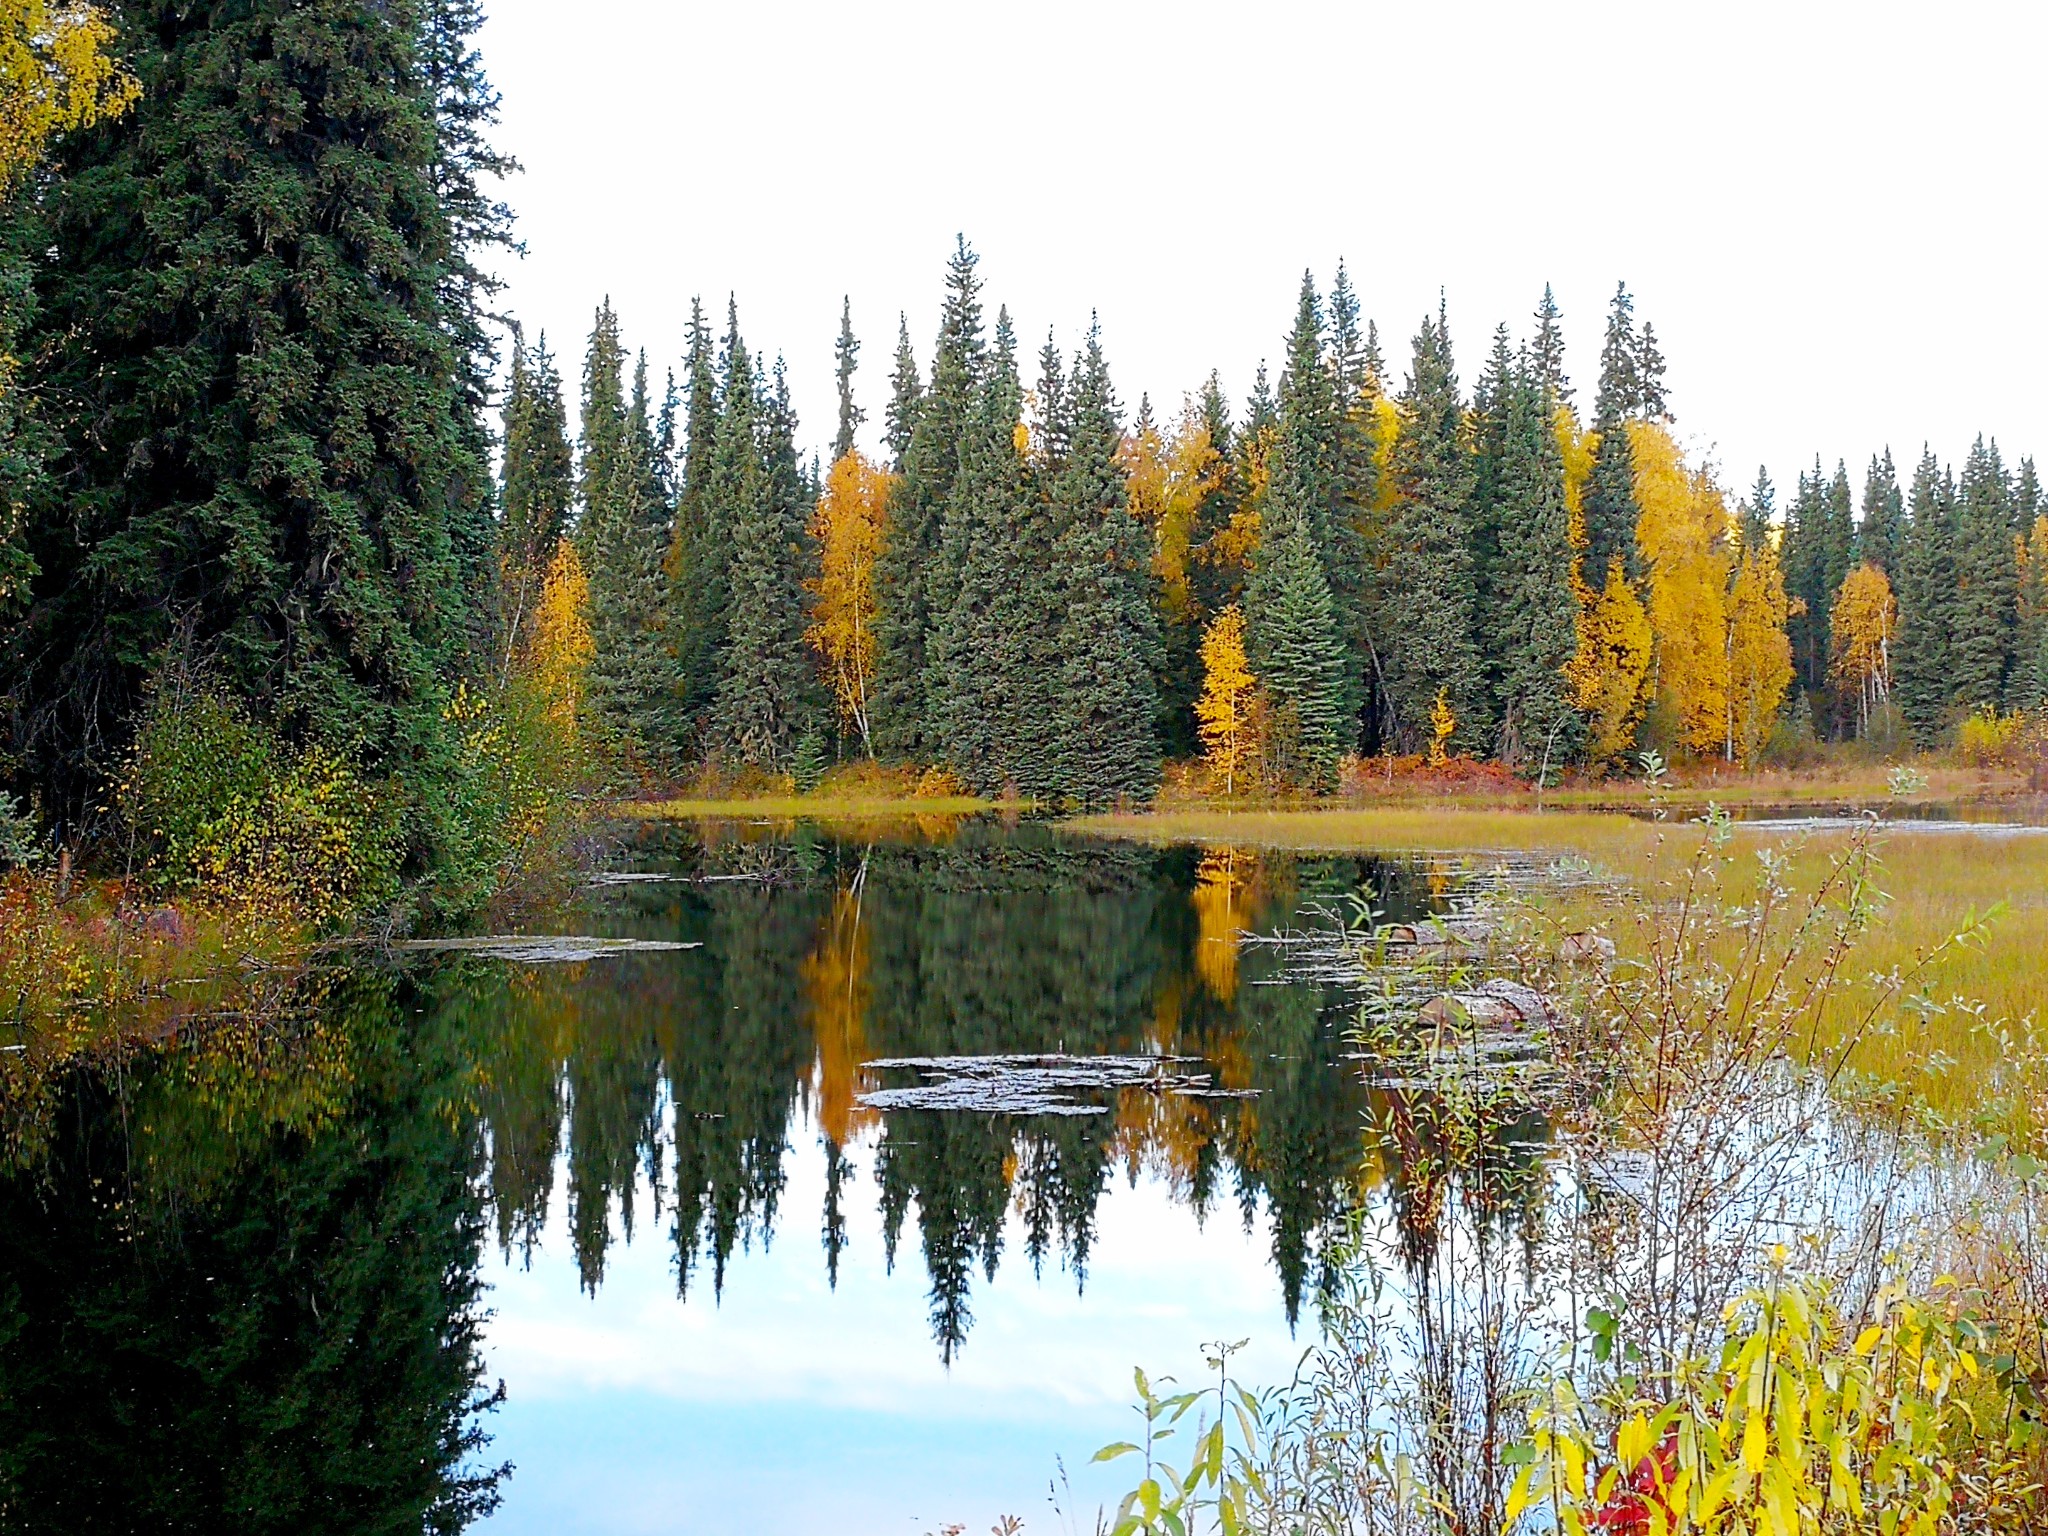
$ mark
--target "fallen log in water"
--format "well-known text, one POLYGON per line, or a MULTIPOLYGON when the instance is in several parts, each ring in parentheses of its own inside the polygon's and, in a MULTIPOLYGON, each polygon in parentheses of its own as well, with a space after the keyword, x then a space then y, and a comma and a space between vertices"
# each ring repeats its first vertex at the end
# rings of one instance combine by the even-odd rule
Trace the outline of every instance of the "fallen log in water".
POLYGON ((1419 1017, 1433 1027, 1473 1028, 1494 1030, 1519 1027, 1546 1028, 1556 1021, 1556 1011, 1543 995, 1524 983, 1505 978, 1494 978, 1468 989, 1443 993, 1424 1004, 1419 1017))
POLYGON ((1182 1069, 1196 1058, 1144 1055, 1073 1056, 1061 1054, 883 1058, 863 1063, 863 1071, 911 1071, 923 1080, 913 1085, 873 1090, 857 1095, 858 1104, 880 1110, 918 1109, 1016 1114, 1091 1115, 1111 1112, 1109 1103, 1081 1101, 1076 1095, 1136 1089, 1185 1097, 1255 1097, 1254 1091, 1216 1088, 1208 1074, 1182 1069))
POLYGON ((559 935, 503 935, 482 937, 417 939, 395 942, 388 946, 393 951, 411 953, 455 952, 480 954, 517 963, 571 963, 630 953, 683 951, 701 948, 701 941, 685 942, 559 935))

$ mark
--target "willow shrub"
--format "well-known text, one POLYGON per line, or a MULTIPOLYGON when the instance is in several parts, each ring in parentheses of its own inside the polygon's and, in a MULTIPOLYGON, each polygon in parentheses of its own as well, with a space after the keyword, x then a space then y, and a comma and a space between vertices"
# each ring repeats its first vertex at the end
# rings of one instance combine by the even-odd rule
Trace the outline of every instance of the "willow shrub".
POLYGON ((369 781, 345 758, 318 743, 288 748, 226 696, 203 690, 183 690, 151 701, 118 795, 124 819, 146 846, 155 880, 170 890, 195 892, 230 906, 324 928, 338 925, 398 894, 403 856, 403 808, 396 787, 369 781))

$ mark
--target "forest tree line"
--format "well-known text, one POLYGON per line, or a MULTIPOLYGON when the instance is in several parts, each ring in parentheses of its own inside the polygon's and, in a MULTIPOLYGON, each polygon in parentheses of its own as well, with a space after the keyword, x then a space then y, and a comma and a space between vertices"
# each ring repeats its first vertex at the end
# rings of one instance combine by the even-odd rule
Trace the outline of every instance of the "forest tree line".
POLYGON ((1500 326, 1470 392, 1461 386, 1444 308, 1421 322, 1398 386, 1341 263, 1326 297, 1305 273, 1277 382, 1262 368, 1244 409, 1233 413, 1214 374, 1168 419, 1120 405, 1095 324, 1071 356, 1047 339, 1028 374, 1007 308, 988 315, 975 255, 962 240, 948 264, 936 342, 924 361, 900 321, 877 461, 862 452, 850 305, 837 339, 838 416, 829 466, 801 460, 784 372, 749 349, 730 305, 721 336, 694 305, 683 369, 655 402, 643 355, 631 369, 610 304, 600 309, 582 367, 580 441, 571 442, 565 382, 544 340, 514 345, 505 411, 503 498, 514 646, 526 645, 607 743, 654 773, 703 762, 808 776, 848 754, 944 769, 975 791, 1094 803, 1149 798, 1168 759, 1204 756, 1222 789, 1330 786, 1346 758, 1378 754, 1490 757, 1524 772, 1624 765, 1638 748, 1746 763, 1815 737, 1936 746, 1968 715, 2035 707, 2048 689, 2048 525, 2032 461, 2009 473, 1995 444, 1978 441, 1958 476, 1927 451, 1903 491, 1889 450, 1871 461, 1858 508, 1844 466, 1802 474, 1781 515, 1768 473, 1737 499, 1674 438, 1661 347, 1619 286, 1609 311, 1590 416, 1564 373, 1561 316, 1547 288, 1522 341, 1500 326))

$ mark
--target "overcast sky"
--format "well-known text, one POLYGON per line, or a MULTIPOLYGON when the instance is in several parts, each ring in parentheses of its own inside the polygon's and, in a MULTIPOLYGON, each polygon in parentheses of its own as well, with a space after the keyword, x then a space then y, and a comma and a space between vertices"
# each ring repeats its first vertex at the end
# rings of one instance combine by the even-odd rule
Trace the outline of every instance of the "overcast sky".
POLYGON ((1888 442, 1907 471, 1925 439, 1954 459, 1983 430, 2016 457, 2048 447, 2048 308, 2042 303, 2042 98, 2048 6, 2015 3, 1403 4, 893 3, 495 0, 480 44, 505 106, 499 142, 526 166, 509 188, 529 254, 507 268, 509 305, 532 333, 544 327, 574 386, 593 307, 607 292, 659 378, 682 351, 691 295, 737 299, 749 343, 787 358, 806 446, 823 446, 833 429, 832 348, 843 293, 865 346, 858 390, 876 443, 899 310, 928 364, 944 261, 959 230, 980 253, 990 302, 1008 302, 1030 351, 1050 327, 1070 347, 1096 310, 1119 391, 1131 409, 1145 391, 1165 415, 1214 367, 1240 403, 1262 357, 1277 365, 1303 267, 1326 279, 1344 256, 1400 379, 1417 321, 1445 290, 1462 378, 1469 385, 1498 320, 1522 334, 1546 280, 1562 302, 1582 406, 1590 404, 1605 302, 1624 278, 1664 347, 1680 434, 1743 489, 1762 461, 1783 486, 1816 454, 1861 466, 1888 442))

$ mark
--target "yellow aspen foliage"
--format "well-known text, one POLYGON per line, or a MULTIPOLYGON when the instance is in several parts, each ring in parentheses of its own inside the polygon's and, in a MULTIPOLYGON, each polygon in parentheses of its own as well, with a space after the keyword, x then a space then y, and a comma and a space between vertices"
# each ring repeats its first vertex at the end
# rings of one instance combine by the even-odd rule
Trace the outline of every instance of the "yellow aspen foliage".
POLYGON ((1728 604, 1729 705, 1725 749, 1728 758, 1753 766, 1772 732, 1793 677, 1792 652, 1787 626, 1790 608, 1776 549, 1768 543, 1743 554, 1728 604))
POLYGON ((1196 523, 1205 502, 1220 487, 1229 466, 1216 449, 1196 401, 1189 399, 1173 432, 1162 440, 1155 429, 1134 434, 1124 446, 1130 509, 1154 532, 1154 573, 1160 584, 1162 616, 1171 624, 1186 625, 1197 620, 1197 603, 1191 577, 1193 561, 1226 559, 1242 568, 1244 552, 1195 547, 1196 523))
POLYGON ((1566 671, 1575 707, 1588 716, 1588 756, 1596 766, 1616 762, 1631 748, 1646 701, 1653 643, 1647 611, 1617 564, 1611 564, 1603 586, 1595 590, 1578 581, 1579 603, 1576 652, 1566 671))
POLYGON ((1884 571, 1864 562, 1847 574, 1830 615, 1831 653, 1830 670, 1834 677, 1857 690, 1860 730, 1867 730, 1871 716, 1889 699, 1889 646, 1897 630, 1897 603, 1884 571))
POLYGON ((1375 393, 1372 402, 1372 451, 1376 473, 1377 491, 1372 508, 1375 513, 1384 514, 1391 511, 1399 497, 1399 482, 1392 469, 1394 451, 1400 435, 1401 414, 1397 403, 1382 393, 1375 393))
POLYGON ((1428 751, 1428 765, 1433 768, 1443 767, 1448 761, 1445 746, 1457 728, 1457 717, 1448 702, 1447 688, 1440 688, 1431 708, 1430 719, 1432 738, 1428 751))
POLYGON ((1253 725, 1256 684, 1245 654, 1245 627, 1241 612, 1234 604, 1218 614, 1205 631, 1201 647, 1205 683, 1195 705, 1199 734, 1212 778, 1221 784, 1225 795, 1233 795, 1248 763, 1256 760, 1258 743, 1253 725))
POLYGON ((810 527, 819 553, 818 576, 805 584, 813 597, 812 622, 806 637, 821 659, 842 719, 856 730, 871 756, 869 701, 876 660, 874 571, 884 534, 888 500, 895 477, 876 466, 857 451, 843 457, 830 469, 810 527))
POLYGON ((1655 693, 1666 703, 1677 726, 1677 746, 1695 756, 1719 752, 1725 746, 1729 705, 1728 609, 1732 523, 1723 495, 1706 469, 1689 469, 1675 440, 1660 423, 1632 420, 1627 424, 1635 465, 1635 490, 1640 512, 1636 538, 1646 572, 1647 608, 1655 643, 1653 666, 1655 693))
POLYGON ((864 1034, 870 994, 868 942, 862 919, 862 893, 858 886, 844 886, 836 893, 832 910, 815 947, 800 966, 810 1004, 816 1059, 817 1120, 820 1128, 834 1143, 845 1146, 856 1132, 879 1119, 878 1112, 859 1106, 858 1095, 864 1088, 862 1068, 871 1055, 864 1034))
POLYGON ((69 0, 0 0, 0 193, 37 163, 52 136, 120 115, 139 97, 140 85, 111 54, 115 30, 96 6, 69 0))
POLYGON ((528 662, 530 674, 546 699, 548 714, 573 740, 589 667, 595 648, 589 622, 589 583, 573 541, 564 537, 557 544, 536 610, 528 662))
POLYGON ((1238 937, 1251 923, 1251 885, 1257 866, 1254 854, 1226 848, 1207 850, 1200 861, 1191 897, 1199 930, 1194 964, 1204 986, 1217 1001, 1227 1006, 1234 1002, 1239 982, 1238 937))

